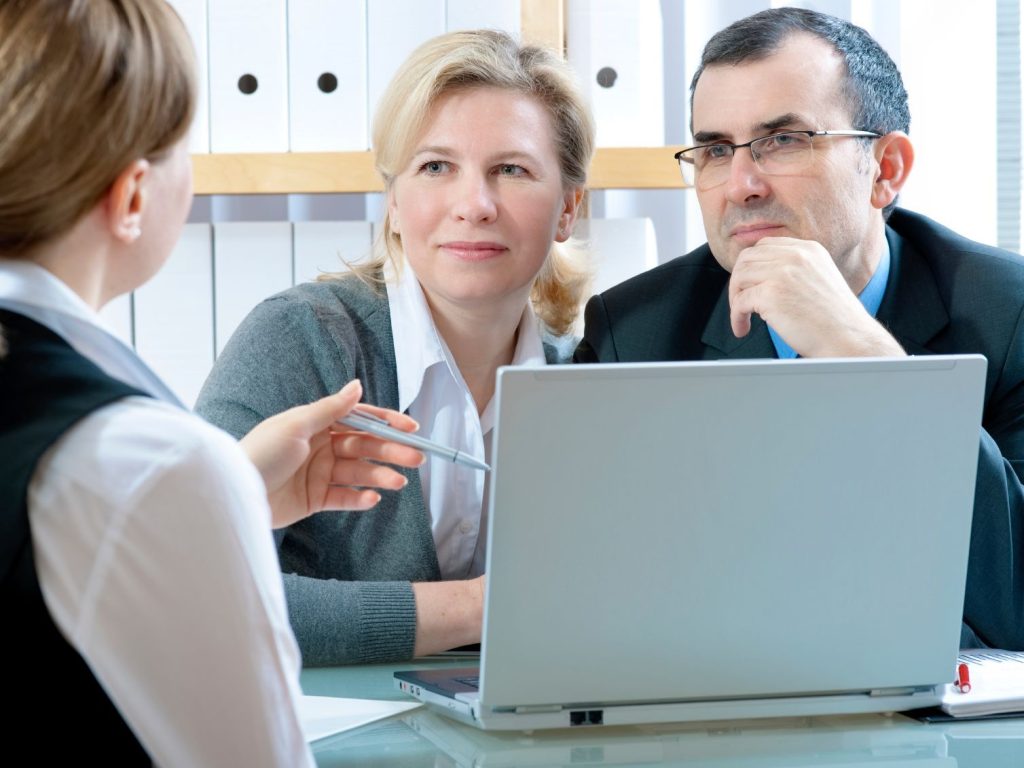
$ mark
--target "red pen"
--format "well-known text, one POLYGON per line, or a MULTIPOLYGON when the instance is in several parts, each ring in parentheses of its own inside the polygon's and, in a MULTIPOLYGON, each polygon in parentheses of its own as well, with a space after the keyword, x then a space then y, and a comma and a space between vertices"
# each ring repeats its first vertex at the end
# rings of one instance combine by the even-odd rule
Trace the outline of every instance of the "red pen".
POLYGON ((957 670, 957 678, 956 685, 959 691, 964 694, 969 693, 971 689, 968 666, 966 663, 959 663, 957 670))

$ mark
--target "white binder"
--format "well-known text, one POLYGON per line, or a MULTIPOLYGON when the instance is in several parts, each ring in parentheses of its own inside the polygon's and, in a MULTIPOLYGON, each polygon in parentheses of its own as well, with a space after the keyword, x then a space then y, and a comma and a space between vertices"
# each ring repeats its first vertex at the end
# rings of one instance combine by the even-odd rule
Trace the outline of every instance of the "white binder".
POLYGON ((215 333, 216 353, 220 353, 234 331, 251 309, 264 299, 292 286, 291 224, 284 222, 268 222, 240 223, 234 222, 214 224, 215 333))
POLYGON ((583 219, 576 223, 575 235, 587 241, 596 267, 596 272, 591 293, 599 293, 658 264, 657 243, 653 222, 648 218, 620 218, 616 219, 583 219))
POLYGON ((193 405, 213 363, 213 299, 211 233, 209 223, 186 224, 180 239, 168 261, 155 277, 135 291, 135 335, 137 352, 189 407, 193 405))
POLYGON ((661 7, 658 0, 589 0, 568 4, 568 57, 582 84, 593 110, 597 125, 597 145, 606 147, 643 146, 664 146, 664 87, 661 7))
POLYGON ((479 0, 447 0, 447 30, 496 29, 504 31, 519 39, 521 30, 521 19, 520 0, 490 0, 486 3, 479 0))
POLYGON ((291 152, 360 151, 368 148, 367 119, 366 0, 288 0, 289 112, 291 152))
POLYGON ((285 0, 209 0, 210 144, 210 151, 216 153, 261 152, 288 152, 287 20, 285 0))
POLYGON ((195 154, 209 153, 210 149, 209 124, 208 17, 207 0, 169 0, 171 4, 182 19, 191 37, 196 57, 197 89, 197 98, 196 111, 190 133, 190 153, 195 154))
POLYGON ((369 100, 371 124, 379 99, 395 72, 413 50, 428 39, 444 33, 446 29, 446 0, 372 0, 367 7, 369 100))
POLYGON ((293 235, 294 279, 295 284, 316 280, 320 274, 347 271, 347 265, 365 260, 369 255, 371 247, 371 226, 369 221, 308 221, 293 223, 293 235))
POLYGON ((99 314, 109 330, 129 346, 133 346, 132 294, 123 294, 110 301, 100 310, 99 314))

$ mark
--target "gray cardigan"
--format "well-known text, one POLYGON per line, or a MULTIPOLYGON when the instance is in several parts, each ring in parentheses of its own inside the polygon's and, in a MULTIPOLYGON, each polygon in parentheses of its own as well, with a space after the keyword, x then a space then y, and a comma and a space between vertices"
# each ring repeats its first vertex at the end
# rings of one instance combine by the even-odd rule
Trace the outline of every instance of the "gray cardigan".
MULTIPOLYGON (((383 492, 380 504, 370 512, 324 511, 276 533, 290 619, 307 666, 411 659, 415 640, 415 605, 411 582, 440 580, 440 571, 418 470, 408 470, 409 484, 399 492, 383 492)), ((387 297, 382 287, 378 293, 354 277, 336 281, 302 284, 265 300, 249 314, 224 348, 200 394, 195 412, 240 439, 261 421, 288 408, 334 393, 354 377, 362 381, 365 402, 394 409, 399 408, 395 356, 387 297)), ((572 351, 571 340, 544 340, 547 362, 565 362, 572 351)))

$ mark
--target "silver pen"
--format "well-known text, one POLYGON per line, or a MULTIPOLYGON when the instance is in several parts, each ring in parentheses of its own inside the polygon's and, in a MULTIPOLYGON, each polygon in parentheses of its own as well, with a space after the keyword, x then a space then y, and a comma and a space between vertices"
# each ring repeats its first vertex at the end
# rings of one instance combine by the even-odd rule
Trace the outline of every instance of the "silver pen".
POLYGON ((402 444, 410 446, 422 451, 436 455, 458 464, 483 471, 489 471, 490 467, 486 463, 455 449, 445 446, 422 437, 399 430, 389 425, 387 421, 364 411, 353 410, 349 415, 337 421, 358 430, 402 444))

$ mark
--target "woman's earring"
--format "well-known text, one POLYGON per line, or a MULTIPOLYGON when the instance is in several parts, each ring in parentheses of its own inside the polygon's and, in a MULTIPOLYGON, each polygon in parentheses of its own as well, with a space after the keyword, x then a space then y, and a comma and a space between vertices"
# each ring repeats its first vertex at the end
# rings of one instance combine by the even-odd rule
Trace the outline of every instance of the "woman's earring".
POLYGON ((142 231, 140 226, 134 226, 129 230, 128 235, 130 241, 133 242, 137 240, 141 237, 142 231))

